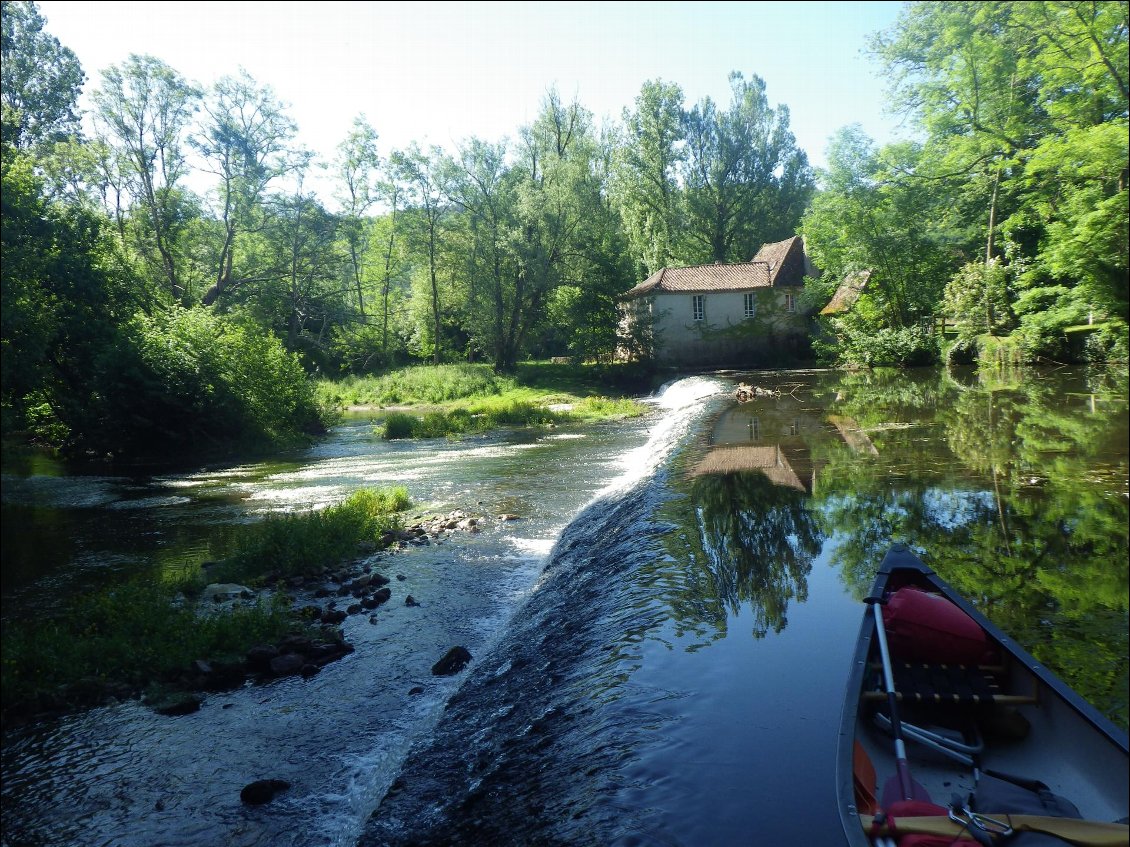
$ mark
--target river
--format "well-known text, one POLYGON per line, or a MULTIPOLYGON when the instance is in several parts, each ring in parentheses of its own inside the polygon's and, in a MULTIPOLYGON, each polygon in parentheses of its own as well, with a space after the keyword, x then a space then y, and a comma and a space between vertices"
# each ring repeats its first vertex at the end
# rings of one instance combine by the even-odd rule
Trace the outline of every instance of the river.
POLYGON ((484 531, 373 558, 396 592, 375 623, 355 615, 342 626, 356 651, 308 680, 292 678, 209 696, 195 715, 163 718, 132 701, 4 733, 2 765, 3 845, 406 845, 411 844, 726 845, 746 842, 840 844, 832 762, 849 656, 874 567, 891 541, 904 540, 993 619, 1122 726, 1127 724, 1127 374, 1063 370, 990 381, 934 370, 908 373, 785 372, 744 375, 767 391, 749 404, 733 401, 734 374, 681 378, 648 400, 653 410, 642 419, 580 428, 499 433, 456 441, 383 443, 365 416, 352 418, 311 449, 269 462, 153 474, 76 474, 45 460, 6 461, 3 480, 3 620, 49 612, 67 597, 145 568, 180 569, 223 554, 242 525, 269 513, 334 503, 359 486, 405 485, 422 515, 458 509, 484 517, 484 531), (269 806, 247 807, 238 800, 241 786, 261 777, 292 783, 269 806), (455 643, 466 646, 475 659, 458 678, 432 677, 429 667, 455 643))

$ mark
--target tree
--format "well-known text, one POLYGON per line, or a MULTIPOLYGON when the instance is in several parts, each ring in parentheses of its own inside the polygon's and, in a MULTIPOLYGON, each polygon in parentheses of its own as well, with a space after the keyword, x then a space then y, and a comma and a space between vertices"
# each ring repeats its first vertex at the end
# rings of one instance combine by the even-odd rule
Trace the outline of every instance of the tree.
POLYGON ((233 270, 239 234, 261 225, 263 197, 271 182, 296 166, 287 144, 293 139, 296 128, 269 87, 260 86, 245 70, 237 76, 221 78, 213 87, 210 98, 204 105, 207 121, 201 132, 191 142, 208 164, 209 171, 219 178, 216 216, 222 225, 222 241, 215 261, 212 284, 200 299, 203 306, 210 306, 227 292, 253 278, 248 270, 238 274, 233 270))
POLYGON ((46 23, 35 2, 4 0, 0 9, 0 104, 2 108, 2 141, 21 149, 41 146, 78 133, 77 101, 86 77, 75 54, 43 29, 46 23))
POLYGON ((157 265, 172 302, 181 302, 186 296, 185 282, 182 278, 179 236, 193 210, 191 201, 180 185, 188 167, 182 146, 190 121, 197 108, 200 92, 162 61, 153 57, 133 54, 123 65, 111 67, 104 72, 103 85, 93 96, 97 120, 108 142, 120 149, 127 189, 139 212, 136 243, 142 255, 157 265))
POLYGON ((610 183, 635 260, 642 266, 644 277, 674 263, 680 234, 682 198, 679 185, 679 167, 685 160, 683 93, 679 86, 656 80, 645 82, 635 101, 635 110, 623 110, 623 135, 616 147, 616 158, 610 183))
POLYGON ((448 210, 442 176, 444 172, 442 151, 434 146, 427 155, 414 144, 406 151, 392 153, 391 164, 404 189, 407 203, 413 207, 409 220, 409 231, 418 249, 423 252, 427 262, 427 272, 430 303, 433 363, 438 364, 441 359, 442 336, 441 329, 441 303, 438 277, 441 242, 448 210))
POLYGON ((815 186, 804 152, 797 147, 789 126, 788 107, 770 108, 766 95, 764 81, 755 75, 748 81, 737 71, 730 76, 732 98, 729 110, 721 111, 709 97, 697 104, 687 115, 687 161, 683 172, 687 195, 689 236, 694 259, 722 262, 749 261, 762 243, 783 239, 792 234, 815 186))
MULTIPOLYGON (((876 39, 873 46, 892 81, 895 104, 919 123, 926 141, 912 177, 946 200, 931 224, 952 233, 960 265, 979 255, 984 264, 999 260, 1009 264, 1007 299, 1015 309, 1026 355, 1032 359, 1061 346, 1064 328, 1083 319, 1112 318, 1124 326, 1127 318, 1127 137, 1127 2, 909 3, 893 28, 876 39)), ((953 277, 954 289, 974 279, 967 273, 953 277)))
POLYGON ((830 278, 838 281, 857 271, 870 271, 867 289, 851 311, 830 321, 841 345, 840 357, 862 364, 918 364, 935 355, 936 343, 923 323, 931 318, 942 296, 952 266, 949 257, 922 223, 938 217, 939 196, 926 184, 907 175, 914 172, 921 153, 915 146, 891 146, 880 152, 857 125, 837 132, 828 149, 828 169, 821 174, 822 189, 805 215, 801 227, 815 264, 830 278))
MULTIPOLYGON (((363 260, 368 247, 365 215, 378 199, 378 194, 375 179, 380 162, 376 147, 377 133, 362 115, 354 119, 352 128, 346 139, 339 145, 336 163, 337 174, 340 181, 337 198, 342 210, 342 224, 349 251, 351 279, 357 296, 357 305, 362 321, 366 315, 362 278, 363 274, 363 260)), ((395 215, 396 197, 392 197, 392 203, 395 215)), ((384 298, 387 316, 387 294, 384 298)))

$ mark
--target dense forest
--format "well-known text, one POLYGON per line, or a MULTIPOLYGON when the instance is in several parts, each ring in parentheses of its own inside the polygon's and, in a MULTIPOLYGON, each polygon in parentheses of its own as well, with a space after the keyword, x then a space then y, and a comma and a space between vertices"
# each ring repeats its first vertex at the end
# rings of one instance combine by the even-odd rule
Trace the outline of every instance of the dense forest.
POLYGON ((854 126, 831 139, 827 170, 814 171, 790 130, 788 106, 771 102, 763 79, 732 72, 730 103, 688 102, 677 83, 648 80, 616 124, 599 127, 588 110, 549 89, 534 121, 503 140, 468 138, 451 151, 436 147, 381 151, 377 128, 360 114, 329 162, 297 145, 297 128, 271 86, 242 72, 199 86, 154 56, 135 55, 90 81, 72 51, 51 35, 35 3, 4 0, 2 7, 2 428, 83 453, 122 455, 164 452, 214 443, 279 444, 318 430, 325 416, 314 401, 310 375, 368 374, 418 362, 481 361, 507 373, 528 356, 608 361, 633 343, 618 336, 618 296, 661 266, 748 260, 762 243, 802 233, 823 275, 809 282, 808 304, 816 313, 848 274, 866 269, 871 276, 854 309, 822 320, 818 351, 829 364, 906 365, 1007 354, 1013 361, 1126 358, 1128 249, 1128 31, 1126 2, 971 2, 908 4, 891 30, 875 36, 870 50, 890 83, 890 107, 906 115, 916 140, 879 147, 854 126), (323 198, 308 187, 321 168, 333 175, 333 198, 323 198), (92 109, 85 122, 77 104, 88 83, 92 109), (943 317, 957 328, 952 338, 936 330, 943 317))

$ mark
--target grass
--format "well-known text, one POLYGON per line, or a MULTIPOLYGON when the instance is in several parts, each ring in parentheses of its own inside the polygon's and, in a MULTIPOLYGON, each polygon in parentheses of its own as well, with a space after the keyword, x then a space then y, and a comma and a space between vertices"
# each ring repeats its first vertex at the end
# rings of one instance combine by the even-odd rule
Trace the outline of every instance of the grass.
POLYGON ((612 399, 601 397, 574 398, 567 395, 556 395, 538 400, 524 399, 519 391, 504 395, 455 405, 448 408, 421 413, 393 412, 386 416, 377 429, 385 439, 454 437, 463 434, 483 432, 502 427, 531 427, 606 420, 640 416, 646 408, 634 400, 624 398, 612 399), (567 409, 551 409, 550 405, 572 405, 567 409))
MULTIPOLYGON (((206 576, 197 573, 169 581, 143 577, 79 598, 59 618, 13 622, 4 626, 0 678, 4 714, 17 705, 33 712, 94 705, 110 694, 128 696, 142 688, 176 679, 197 659, 239 661, 255 644, 276 642, 289 633, 308 631, 310 626, 294 612, 281 593, 250 606, 202 613, 187 599, 201 594, 206 576)), ((233 556, 208 572, 206 580, 262 584, 268 577, 313 576, 356 555, 360 541, 379 541, 385 532, 400 526, 399 512, 411 506, 406 490, 401 488, 357 490, 341 503, 316 512, 272 517, 249 528, 233 556)))
POLYGON ((272 642, 301 627, 282 600, 262 601, 252 607, 201 615, 188 605, 177 605, 174 600, 184 586, 157 580, 136 579, 83 598, 64 616, 53 620, 12 623, 5 626, 0 684, 4 712, 17 705, 30 706, 32 711, 82 707, 97 704, 109 693, 127 696, 154 682, 170 680, 186 671, 194 660, 241 656, 254 644, 272 642))
POLYGON ((517 387, 516 379, 497 375, 486 365, 455 364, 449 365, 407 367, 376 377, 348 377, 339 382, 321 381, 316 386, 317 397, 327 402, 336 402, 344 406, 361 405, 374 406, 440 404, 463 398, 496 395, 517 387))
POLYGON ((251 527, 238 545, 235 553, 210 571, 210 580, 258 584, 268 577, 314 576, 356 554, 360 542, 379 542, 383 534, 401 527, 398 513, 412 505, 403 486, 385 489, 364 489, 354 492, 342 503, 312 512, 271 516, 251 527))
POLYGON ((642 415, 644 407, 626 395, 644 392, 648 374, 635 365, 568 365, 532 361, 521 365, 514 376, 497 375, 488 365, 467 364, 411 367, 368 378, 351 377, 339 382, 320 381, 317 394, 322 402, 358 406, 393 407, 379 424, 379 432, 387 439, 452 437, 504 427, 523 427, 592 422, 642 415))

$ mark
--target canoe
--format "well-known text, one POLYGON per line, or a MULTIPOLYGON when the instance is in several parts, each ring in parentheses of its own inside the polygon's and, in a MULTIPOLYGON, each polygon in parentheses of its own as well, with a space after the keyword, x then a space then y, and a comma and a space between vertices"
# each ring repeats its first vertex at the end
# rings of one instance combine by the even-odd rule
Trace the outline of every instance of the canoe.
POLYGON ((1130 761, 1127 735, 975 609, 906 547, 897 543, 886 553, 869 596, 854 655, 842 716, 836 776, 840 816, 849 847, 890 847, 912 843, 1007 844, 1011 841, 993 833, 1011 826, 1015 832, 1040 832, 1077 845, 1128 844, 1130 761), (892 686, 889 692, 881 654, 888 652, 892 686), (896 734, 903 740, 901 778, 896 734), (879 639, 876 618, 883 619, 885 639, 879 639))

